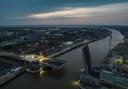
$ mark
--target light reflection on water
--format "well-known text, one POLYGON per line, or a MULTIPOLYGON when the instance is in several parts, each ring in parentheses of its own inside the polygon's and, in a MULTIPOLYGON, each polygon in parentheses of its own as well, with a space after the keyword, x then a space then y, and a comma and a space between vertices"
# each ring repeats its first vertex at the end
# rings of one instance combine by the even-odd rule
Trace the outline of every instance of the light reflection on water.
MULTIPOLYGON (((62 55, 56 58, 58 59, 65 60, 67 61, 62 69, 58 71, 52 71, 54 72, 48 71, 44 71, 43 69, 40 73, 34 74, 32 74, 26 73, 15 79, 2 87, 0 88, 3 89, 79 89, 76 87, 74 87, 74 84, 77 85, 77 83, 78 82, 74 81, 79 79, 80 72, 81 74, 81 69, 85 68, 84 67, 83 62, 82 58, 83 60, 81 49, 82 51, 82 47, 80 47, 76 49, 62 55)), ((90 44, 89 46, 91 54, 91 57, 94 64, 95 62, 95 65, 100 63, 100 61, 104 58, 108 51, 108 47, 109 37, 108 37, 104 39, 90 44)), ((119 32, 115 31, 113 31, 113 40, 112 47, 113 47, 119 43, 122 39, 123 38, 121 34, 119 32)))

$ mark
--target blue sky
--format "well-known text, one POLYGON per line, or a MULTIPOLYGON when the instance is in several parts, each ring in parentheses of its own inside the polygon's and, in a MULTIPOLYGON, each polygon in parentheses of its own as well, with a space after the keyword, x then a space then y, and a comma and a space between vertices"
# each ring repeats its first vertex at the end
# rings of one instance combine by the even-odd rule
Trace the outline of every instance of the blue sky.
POLYGON ((128 25, 128 0, 1 0, 0 3, 0 25, 98 25, 96 24, 105 25, 128 25))

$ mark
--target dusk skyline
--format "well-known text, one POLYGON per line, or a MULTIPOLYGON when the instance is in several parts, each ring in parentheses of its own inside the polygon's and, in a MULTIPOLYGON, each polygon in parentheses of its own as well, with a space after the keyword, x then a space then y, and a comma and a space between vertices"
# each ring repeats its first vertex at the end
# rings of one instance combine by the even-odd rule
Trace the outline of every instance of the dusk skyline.
POLYGON ((94 1, 86 0, 50 0, 52 1, 44 0, 13 0, 10 2, 9 0, 5 0, 0 2, 0 13, 1 11, 0 18, 0 23, 1 27, 3 25, 128 25, 128 1, 126 0, 109 0, 105 1, 101 0, 94 1))

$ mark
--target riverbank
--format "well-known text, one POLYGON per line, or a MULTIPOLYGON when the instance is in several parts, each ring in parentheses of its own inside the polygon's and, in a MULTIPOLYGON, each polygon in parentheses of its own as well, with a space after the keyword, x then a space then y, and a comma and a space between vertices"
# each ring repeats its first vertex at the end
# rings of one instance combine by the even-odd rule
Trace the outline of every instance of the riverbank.
POLYGON ((20 67, 13 69, 15 71, 9 72, 7 74, 0 77, 0 86, 4 85, 5 84, 11 80, 17 77, 25 71, 20 67))
MULTIPOLYGON (((48 58, 53 59, 67 52, 77 48, 84 45, 91 43, 96 41, 101 40, 101 39, 97 39, 99 40, 87 41, 85 43, 85 41, 78 43, 70 47, 64 49, 58 52, 52 54, 48 56, 48 58)), ((13 77, 6 81, 10 81, 9 80, 14 78, 15 77, 17 76, 11 76, 13 77)), ((102 39, 104 39, 109 36, 105 36, 107 37, 103 38, 102 39)), ((19 75, 18 73, 17 77, 19 75)), ((6 82, 5 81, 5 83, 6 83, 6 82)))
MULTIPOLYGON (((109 37, 111 37, 109 36, 111 35, 107 36, 103 38, 95 40, 89 41, 84 42, 86 41, 84 41, 74 45, 70 47, 64 49, 60 51, 49 55, 48 58, 55 58, 63 54, 76 48, 81 46, 86 45, 90 43, 95 42, 99 40, 105 39, 109 37)), ((106 27, 106 30, 110 31, 110 34, 113 32, 111 31, 115 29, 107 29, 106 27)))
MULTIPOLYGON (((90 41, 88 42, 82 42, 72 46, 73 47, 69 47, 60 51, 55 53, 48 56, 48 58, 53 59, 67 52, 82 46, 86 44, 88 44, 92 42, 93 42, 95 41, 90 41)), ((17 77, 23 73, 25 71, 21 70, 23 71, 17 71, 19 72, 12 73, 8 75, 6 76, 8 77, 6 77, 1 80, 0 81, 0 86, 4 85, 5 84, 11 80, 17 77)))
MULTIPOLYGON (((99 40, 96 40, 84 42, 79 43, 70 47, 64 49, 58 52, 48 55, 48 58, 53 59, 51 58, 55 58, 67 52, 79 47, 85 45, 89 44, 96 41, 100 40, 102 39, 97 39, 99 40)), ((101 38, 104 39, 106 38, 110 36, 106 36, 105 38, 101 38)))
MULTIPOLYGON (((58 89, 60 88, 65 89, 77 89, 76 87, 72 85, 72 81, 73 81, 77 78, 78 78, 81 73, 81 71, 80 70, 84 68, 82 53, 82 51, 81 51, 84 45, 82 46, 77 48, 71 51, 64 53, 64 54, 57 57, 55 58, 59 60, 59 59, 67 61, 62 69, 58 71, 50 72, 43 72, 42 74, 36 73, 38 74, 31 75, 27 73, 23 73, 22 75, 11 82, 1 87, 3 89, 29 89, 27 88, 36 89, 43 89, 41 88, 48 89, 53 89, 51 88, 58 89)), ((104 57, 108 52, 107 48, 108 50, 109 37, 104 38, 106 39, 99 40, 95 42, 90 43, 89 45, 91 49, 90 50, 92 53, 91 57, 92 55, 93 63, 95 64, 99 63, 104 57)), ((120 33, 114 30, 113 32, 113 36, 112 41, 113 39, 112 45, 112 49, 116 45, 121 41, 122 37, 120 33)))

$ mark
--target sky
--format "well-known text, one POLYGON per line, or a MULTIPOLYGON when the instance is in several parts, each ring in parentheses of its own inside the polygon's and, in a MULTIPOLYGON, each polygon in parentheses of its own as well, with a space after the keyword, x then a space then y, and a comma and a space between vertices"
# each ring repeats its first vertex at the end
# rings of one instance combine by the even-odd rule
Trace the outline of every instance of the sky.
POLYGON ((0 26, 7 25, 128 25, 128 0, 1 0, 0 3, 0 26))

